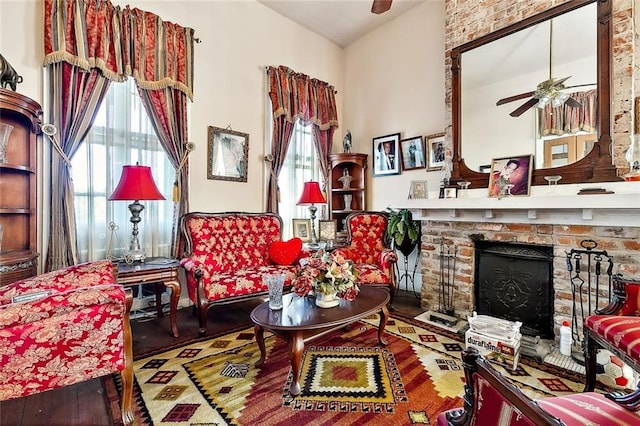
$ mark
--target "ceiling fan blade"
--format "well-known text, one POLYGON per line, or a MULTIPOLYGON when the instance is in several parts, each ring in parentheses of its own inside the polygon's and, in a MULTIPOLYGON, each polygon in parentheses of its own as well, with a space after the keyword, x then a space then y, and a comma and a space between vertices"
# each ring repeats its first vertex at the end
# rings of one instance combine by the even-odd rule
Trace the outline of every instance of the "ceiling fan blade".
POLYGON ((535 98, 531 98, 526 102, 519 107, 517 109, 510 113, 510 116, 514 117, 518 117, 526 111, 537 104, 539 100, 535 98))
POLYGON ((498 106, 503 104, 522 99, 527 98, 531 96, 536 92, 533 92, 535 91, 523 93, 509 97, 503 98, 497 101, 496 105, 498 106))
POLYGON ((566 104, 571 107, 578 108, 582 108, 582 104, 573 98, 571 97, 570 97, 566 100, 566 104))
POLYGON ((372 9, 371 7, 371 12, 375 14, 379 14, 383 13, 387 11, 391 8, 392 0, 373 0, 372 9))
POLYGON ((571 76, 567 76, 569 77, 562 78, 554 81, 553 84, 554 85, 560 85, 570 78, 571 78, 571 76))

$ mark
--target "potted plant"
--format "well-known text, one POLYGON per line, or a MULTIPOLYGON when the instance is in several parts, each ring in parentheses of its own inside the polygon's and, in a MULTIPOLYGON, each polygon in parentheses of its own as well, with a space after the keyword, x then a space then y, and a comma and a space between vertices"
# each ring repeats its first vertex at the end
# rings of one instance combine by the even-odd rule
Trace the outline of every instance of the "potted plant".
POLYGON ((406 258, 415 248, 419 244, 421 231, 421 226, 419 221, 413 220, 411 211, 407 209, 395 209, 388 207, 386 211, 389 217, 386 233, 392 244, 392 248, 397 248, 406 258))

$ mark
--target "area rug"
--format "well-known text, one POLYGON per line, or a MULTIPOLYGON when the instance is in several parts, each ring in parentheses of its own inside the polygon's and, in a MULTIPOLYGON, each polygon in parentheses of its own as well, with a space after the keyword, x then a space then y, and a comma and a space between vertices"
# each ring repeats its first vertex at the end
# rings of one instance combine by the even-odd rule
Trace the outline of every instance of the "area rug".
MULTIPOLYGON (((457 335, 408 318, 391 317, 384 332, 389 343, 385 348, 378 345, 377 334, 378 317, 374 316, 306 344, 300 376, 301 394, 294 398, 288 391, 292 376, 286 343, 265 332, 266 362, 259 368, 253 366, 261 355, 254 338, 253 328, 249 328, 138 360, 135 364, 135 394, 137 424, 142 425, 258 425, 384 424, 433 425, 439 412, 461 406, 464 380, 459 353, 465 348, 457 335)), ((559 371, 544 371, 521 361, 515 371, 497 368, 532 398, 581 392, 583 385, 569 378, 558 376, 559 371)), ((116 408, 113 418, 117 420, 119 413, 116 408)))

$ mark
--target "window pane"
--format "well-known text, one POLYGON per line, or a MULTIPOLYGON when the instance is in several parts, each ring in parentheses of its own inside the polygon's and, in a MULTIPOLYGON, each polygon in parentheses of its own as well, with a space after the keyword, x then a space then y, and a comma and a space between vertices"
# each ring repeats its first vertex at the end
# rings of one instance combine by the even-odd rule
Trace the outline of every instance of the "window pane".
POLYGON ((133 80, 129 79, 126 83, 112 83, 106 97, 97 114, 96 119, 87 137, 73 158, 72 174, 74 185, 78 246, 81 262, 106 258, 107 245, 110 238, 109 223, 113 221, 119 229, 113 236, 114 257, 122 256, 129 246, 132 231, 131 214, 128 208, 130 201, 107 201, 120 179, 122 166, 139 163, 151 167, 154 179, 166 201, 140 201, 145 208, 141 214, 143 220, 138 224, 140 245, 144 248, 147 256, 169 256, 173 215, 172 190, 175 172, 157 138, 139 97, 133 80))

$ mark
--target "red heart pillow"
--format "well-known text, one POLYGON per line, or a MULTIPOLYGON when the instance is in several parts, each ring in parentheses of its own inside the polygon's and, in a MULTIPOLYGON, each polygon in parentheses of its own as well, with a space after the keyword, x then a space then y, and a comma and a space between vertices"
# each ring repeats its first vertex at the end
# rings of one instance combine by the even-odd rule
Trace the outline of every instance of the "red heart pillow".
POLYGON ((270 260, 274 263, 280 265, 291 265, 295 262, 302 250, 303 243, 301 239, 296 237, 288 241, 274 241, 269 247, 268 252, 270 260))

